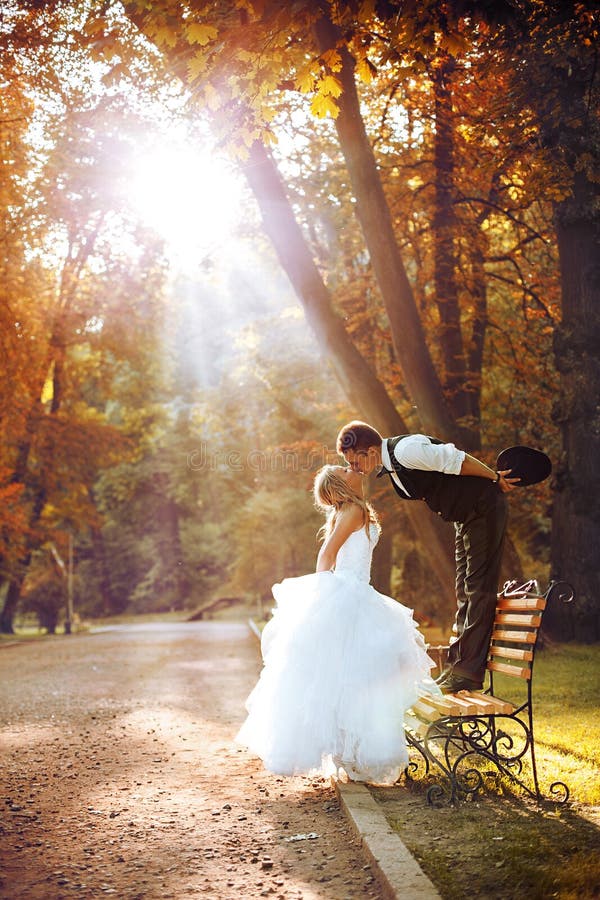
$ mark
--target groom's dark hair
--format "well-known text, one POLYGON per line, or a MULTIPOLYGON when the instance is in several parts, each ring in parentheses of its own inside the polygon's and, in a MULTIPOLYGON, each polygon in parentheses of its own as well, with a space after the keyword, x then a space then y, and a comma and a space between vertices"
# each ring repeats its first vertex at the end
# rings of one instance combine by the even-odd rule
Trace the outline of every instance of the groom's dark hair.
POLYGON ((347 451, 352 450, 356 452, 366 452, 371 447, 376 446, 380 446, 382 442, 382 437, 376 429, 361 421, 355 420, 342 427, 337 437, 336 444, 336 449, 339 454, 344 455, 347 451))

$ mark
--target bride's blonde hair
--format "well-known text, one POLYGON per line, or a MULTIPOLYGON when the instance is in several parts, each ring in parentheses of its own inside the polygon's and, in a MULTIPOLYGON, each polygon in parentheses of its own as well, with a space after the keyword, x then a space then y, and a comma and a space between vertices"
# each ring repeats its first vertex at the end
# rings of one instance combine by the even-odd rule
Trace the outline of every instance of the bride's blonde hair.
POLYGON ((316 473, 313 489, 315 507, 326 515, 326 522, 319 530, 318 535, 326 539, 334 528, 337 516, 344 506, 351 503, 358 505, 362 512, 364 525, 367 536, 369 536, 369 527, 372 522, 380 532, 380 526, 376 513, 369 503, 352 489, 340 473, 339 466, 325 465, 316 473))

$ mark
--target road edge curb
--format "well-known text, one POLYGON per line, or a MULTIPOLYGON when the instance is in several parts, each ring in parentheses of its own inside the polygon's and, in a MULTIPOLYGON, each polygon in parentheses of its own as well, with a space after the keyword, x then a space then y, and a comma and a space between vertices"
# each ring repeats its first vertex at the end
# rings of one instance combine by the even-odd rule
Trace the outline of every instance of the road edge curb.
POLYGON ((373 866, 376 877, 385 894, 386 900, 442 900, 437 889, 424 872, 398 835, 390 826, 384 814, 366 786, 358 782, 342 783, 332 778, 332 782, 344 812, 351 824, 373 866))

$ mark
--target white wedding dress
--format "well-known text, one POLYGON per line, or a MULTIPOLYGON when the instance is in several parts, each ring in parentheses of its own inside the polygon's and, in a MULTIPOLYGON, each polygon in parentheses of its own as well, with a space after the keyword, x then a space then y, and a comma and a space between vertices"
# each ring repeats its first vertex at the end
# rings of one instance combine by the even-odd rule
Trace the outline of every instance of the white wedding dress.
POLYGON ((403 729, 403 714, 421 692, 440 693, 429 673, 434 664, 409 609, 375 590, 369 583, 372 551, 378 536, 376 526, 370 525, 370 538, 363 528, 351 534, 338 553, 334 572, 315 573, 288 579, 272 587, 277 606, 264 629, 261 644, 264 666, 259 680, 246 703, 248 716, 235 739, 260 757, 268 771, 285 775, 303 774, 342 775, 342 768, 350 779, 382 784, 395 783, 409 761, 403 729))

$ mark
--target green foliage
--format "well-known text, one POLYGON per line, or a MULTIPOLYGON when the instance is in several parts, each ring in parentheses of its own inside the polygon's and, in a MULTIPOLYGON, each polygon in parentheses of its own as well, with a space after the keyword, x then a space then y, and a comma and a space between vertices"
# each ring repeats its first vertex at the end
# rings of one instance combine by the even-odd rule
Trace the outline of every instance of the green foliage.
MULTIPOLYGON (((152 384, 156 384, 157 333, 163 333, 164 267, 157 241, 143 234, 125 206, 127 177, 123 166, 135 135, 134 120, 125 102, 102 103, 89 94, 82 96, 69 76, 61 93, 55 79, 45 83, 26 53, 24 36, 15 30, 13 53, 2 57, 3 77, 12 65, 19 76, 16 83, 22 91, 3 92, 3 103, 12 104, 2 115, 8 129, 3 147, 7 177, 0 186, 7 255, 0 272, 5 303, 2 307, 3 373, 0 390, 0 491, 5 499, 0 514, 0 572, 14 586, 22 585, 33 553, 49 539, 59 541, 67 529, 75 532, 83 547, 102 524, 93 494, 100 472, 133 457, 139 437, 131 420, 139 421, 152 384), (37 99, 35 105, 22 100, 28 91, 37 99)), ((48 605, 54 604, 55 587, 33 588, 25 581, 24 592, 42 611, 46 592, 48 605)), ((31 53, 44 57, 44 40, 31 53)), ((65 60, 59 56, 50 64, 59 69, 65 60)), ((149 407, 143 420, 146 424, 155 414, 149 407)), ((7 627, 15 610, 5 610, 7 627)), ((83 598, 96 596, 92 585, 83 598)))
POLYGON ((310 500, 306 491, 290 488, 283 488, 276 492, 263 489, 257 490, 240 510, 236 518, 236 534, 237 552, 231 584, 234 590, 269 599, 271 585, 287 577, 295 576, 313 570, 318 547, 315 535, 321 523, 317 515, 306 515, 310 500))
MULTIPOLYGON (((540 777, 544 783, 550 783, 559 773, 571 788, 574 798, 579 802, 597 805, 600 800, 599 770, 600 724, 595 713, 600 682, 599 653, 597 646, 586 646, 577 644, 547 646, 536 655, 534 680, 534 697, 536 724, 536 739, 539 743, 539 761, 540 777)), ((514 680, 502 675, 495 676, 495 689, 500 696, 508 696, 514 680)))

